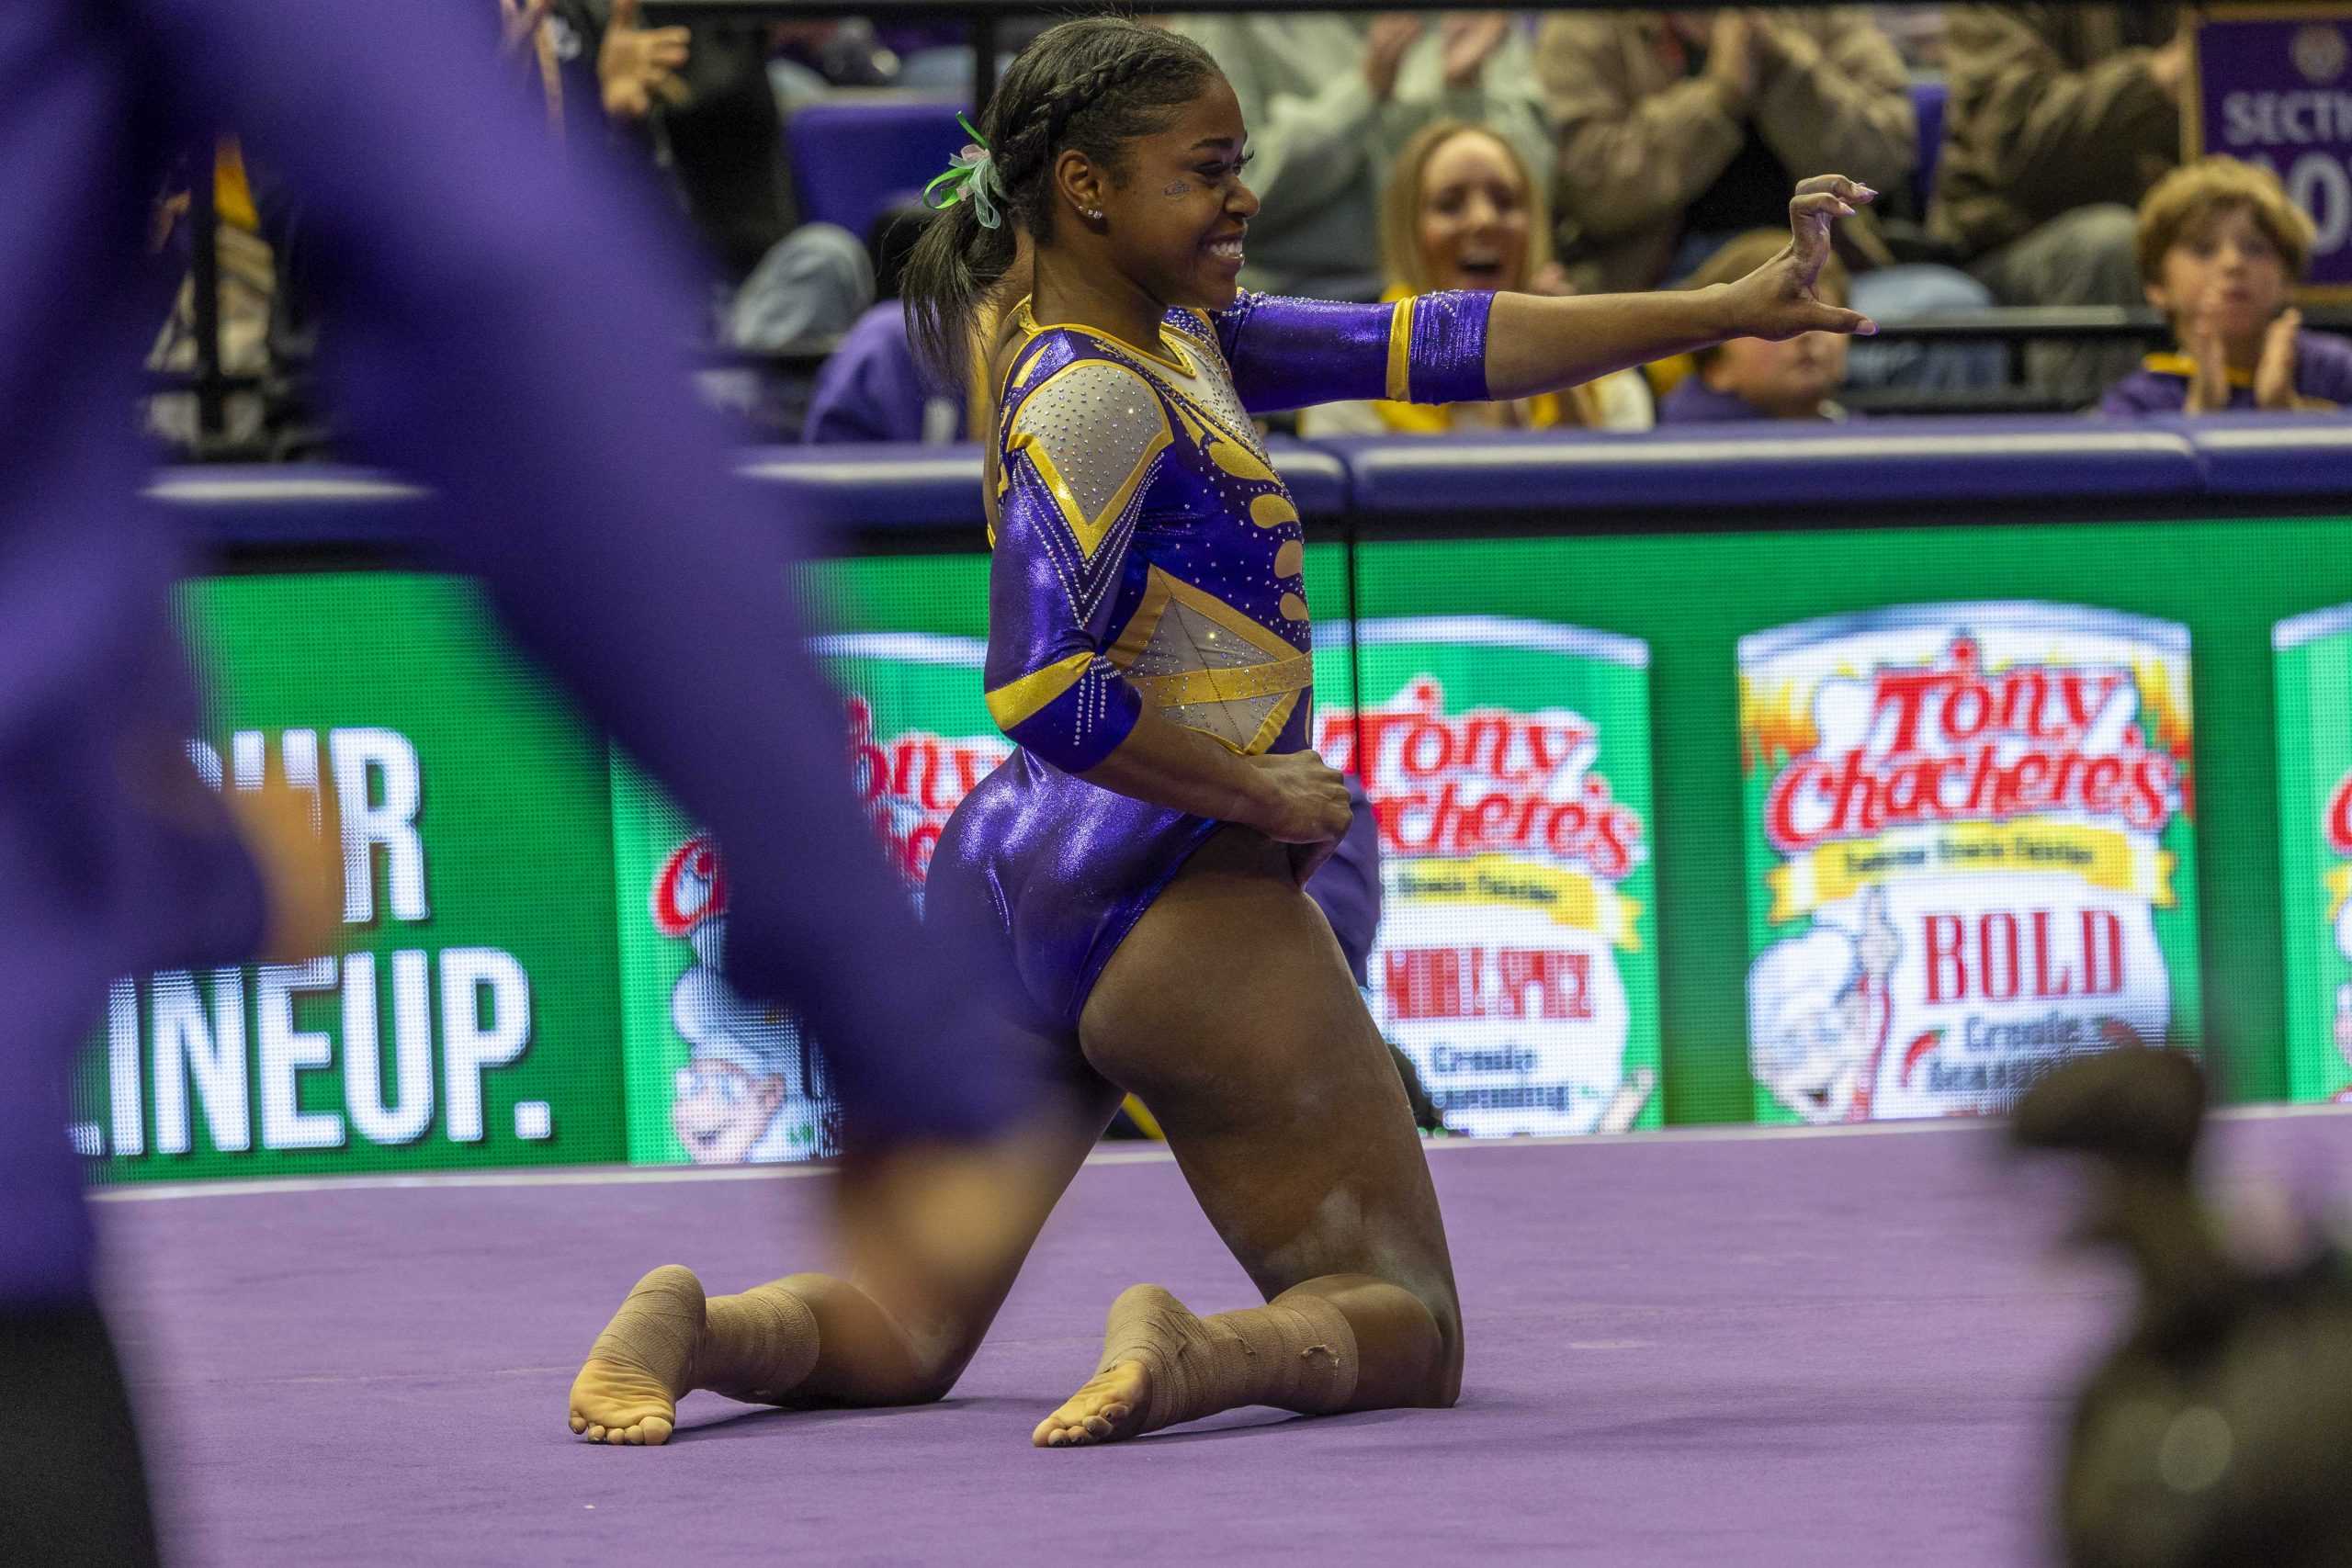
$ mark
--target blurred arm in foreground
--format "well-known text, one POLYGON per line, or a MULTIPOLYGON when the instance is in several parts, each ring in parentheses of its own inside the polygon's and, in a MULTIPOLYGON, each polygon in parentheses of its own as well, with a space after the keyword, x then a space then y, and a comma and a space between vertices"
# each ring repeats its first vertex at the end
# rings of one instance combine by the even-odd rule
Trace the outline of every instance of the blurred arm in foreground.
POLYGON ((440 564, 481 576, 509 627, 726 845, 734 880, 729 973, 747 993, 789 998, 830 1047, 854 1148, 991 1134, 1020 1110, 1031 1086, 960 1031, 978 970, 921 932, 854 808, 840 756, 840 716, 787 605, 797 531, 734 483, 721 436, 686 400, 679 361, 691 335, 652 226, 588 185, 588 160, 562 164, 496 62, 497 13, 459 0, 19 0, 0 8, 0 198, 14 217, 0 243, 0 984, 12 1012, 0 1066, 0 1357, 63 1379, 41 1407, 96 1423, 85 1450, 60 1440, 8 1476, 0 1531, 71 1518, 84 1540, 113 1531, 110 1562, 152 1558, 134 1448, 90 1299, 90 1233, 63 1128, 65 1065, 117 974, 231 962, 258 948, 266 912, 260 880, 220 805, 192 783, 181 748, 197 713, 167 615, 181 552, 166 523, 136 498, 145 464, 129 420, 145 309, 132 285, 151 176, 169 139, 237 124, 304 187, 338 331, 328 378, 359 455, 436 486, 440 564))

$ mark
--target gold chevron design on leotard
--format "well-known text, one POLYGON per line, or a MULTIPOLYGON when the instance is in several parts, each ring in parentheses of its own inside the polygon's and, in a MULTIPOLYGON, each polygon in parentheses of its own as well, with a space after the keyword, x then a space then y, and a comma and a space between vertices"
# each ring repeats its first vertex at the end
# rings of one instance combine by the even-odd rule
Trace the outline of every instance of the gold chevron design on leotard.
POLYGON ((1153 566, 1141 601, 1108 653, 1111 660, 1163 717, 1208 734, 1245 755, 1262 751, 1278 737, 1312 682, 1312 659, 1270 628, 1213 594, 1153 566))

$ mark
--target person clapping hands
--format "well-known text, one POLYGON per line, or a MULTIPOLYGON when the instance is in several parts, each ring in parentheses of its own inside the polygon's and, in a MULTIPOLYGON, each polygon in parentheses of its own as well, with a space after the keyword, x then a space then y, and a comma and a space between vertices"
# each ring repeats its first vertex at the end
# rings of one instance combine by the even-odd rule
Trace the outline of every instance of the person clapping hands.
POLYGON ((2303 332, 2301 313, 2290 305, 2291 288, 2308 271, 2314 229, 2268 170, 2224 157, 2212 157, 2177 170, 2152 189, 2141 209, 2138 252, 2146 299, 2170 319, 2177 348, 2148 356, 2141 369, 2110 387, 2099 406, 2110 417, 2256 410, 2289 412, 2329 412, 2352 400, 2352 345, 2336 337, 2303 332))

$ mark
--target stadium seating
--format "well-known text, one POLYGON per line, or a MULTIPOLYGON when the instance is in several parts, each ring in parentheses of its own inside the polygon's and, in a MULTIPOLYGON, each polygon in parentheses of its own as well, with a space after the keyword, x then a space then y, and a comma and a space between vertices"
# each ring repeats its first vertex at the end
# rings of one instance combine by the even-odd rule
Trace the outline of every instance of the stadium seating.
POLYGON ((893 92, 840 94, 797 109, 786 121, 786 133, 801 219, 838 224, 863 239, 878 215, 914 197, 967 141, 955 118, 960 100, 893 92))
POLYGON ((1939 158, 1948 94, 1948 84, 1940 77, 1915 79, 1911 90, 1917 126, 1917 161, 1913 175, 1915 210, 1923 220, 1932 197, 1936 172, 1939 158))

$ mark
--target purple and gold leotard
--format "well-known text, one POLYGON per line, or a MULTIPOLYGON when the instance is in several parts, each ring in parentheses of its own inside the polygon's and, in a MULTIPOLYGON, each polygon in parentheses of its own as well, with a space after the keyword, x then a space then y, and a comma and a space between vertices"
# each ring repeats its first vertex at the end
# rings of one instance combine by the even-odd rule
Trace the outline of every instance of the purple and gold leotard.
POLYGON ((1019 749, 968 795, 947 824, 929 876, 928 916, 1001 932, 1023 1022, 1056 1033, 1074 1029, 1095 978, 1139 917, 1219 822, 1126 797, 1078 778, 1117 749, 1146 706, 1249 755, 1307 746, 1313 685, 1299 517, 1250 416, 1327 400, 1380 399, 1439 403, 1484 399, 1487 293, 1446 292, 1368 307, 1244 294, 1225 312, 1170 310, 1150 348, 1079 326, 1037 327, 1024 301, 999 406, 1000 470, 985 681, 990 715, 1019 749))

